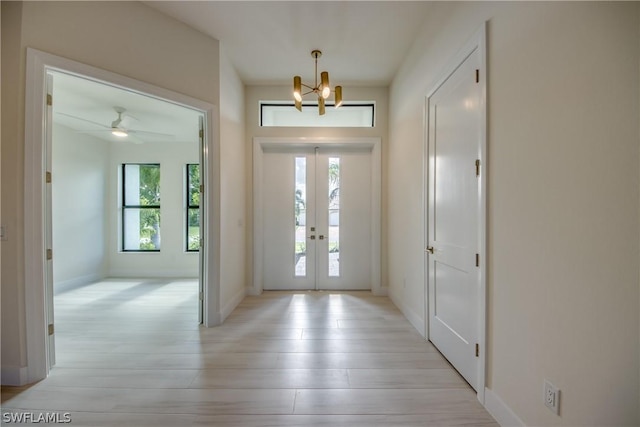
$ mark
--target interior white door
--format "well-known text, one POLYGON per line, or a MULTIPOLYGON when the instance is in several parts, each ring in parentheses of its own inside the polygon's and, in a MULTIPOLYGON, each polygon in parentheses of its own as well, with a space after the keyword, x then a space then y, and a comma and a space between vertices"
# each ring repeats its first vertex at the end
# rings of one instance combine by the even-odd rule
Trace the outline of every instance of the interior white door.
POLYGON ((480 270, 477 265, 479 249, 480 190, 476 164, 480 145, 482 88, 476 82, 476 71, 479 67, 480 55, 476 48, 428 99, 428 251, 428 261, 429 337, 432 342, 476 390, 478 383, 479 361, 475 347, 479 341, 479 326, 480 270))
POLYGON ((371 289, 371 230, 372 222, 371 213, 372 193, 371 148, 350 149, 314 148, 305 149, 289 147, 265 150, 263 157, 263 174, 262 191, 264 243, 263 252, 263 289, 268 290, 312 290, 316 289, 351 290, 371 289))

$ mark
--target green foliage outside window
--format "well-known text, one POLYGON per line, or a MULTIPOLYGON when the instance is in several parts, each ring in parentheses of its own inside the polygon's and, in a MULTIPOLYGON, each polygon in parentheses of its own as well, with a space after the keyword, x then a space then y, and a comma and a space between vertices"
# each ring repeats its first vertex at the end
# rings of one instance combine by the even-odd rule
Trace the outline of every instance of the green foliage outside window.
POLYGON ((201 182, 200 175, 200 164, 187 164, 187 189, 188 193, 187 198, 187 251, 198 251, 200 247, 200 196, 201 198, 200 187, 201 182))
MULTIPOLYGON (((140 165, 140 206, 160 206, 160 169, 159 165, 140 165)), ((140 214, 140 249, 147 250, 160 250, 160 209, 141 209, 140 214)))

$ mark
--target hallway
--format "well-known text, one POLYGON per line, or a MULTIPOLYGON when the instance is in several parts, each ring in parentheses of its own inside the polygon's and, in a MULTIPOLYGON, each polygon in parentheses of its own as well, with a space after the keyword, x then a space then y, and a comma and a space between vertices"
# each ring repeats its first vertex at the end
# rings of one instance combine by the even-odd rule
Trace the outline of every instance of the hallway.
POLYGON ((2 411, 52 412, 70 412, 72 425, 111 426, 175 426, 204 425, 235 426, 420 426, 497 425, 476 399, 476 395, 435 349, 418 334, 387 297, 373 297, 369 292, 267 292, 257 297, 246 297, 222 326, 208 329, 197 327, 197 284, 194 280, 152 281, 112 279, 67 292, 56 297, 57 364, 47 379, 30 387, 2 389, 2 411))

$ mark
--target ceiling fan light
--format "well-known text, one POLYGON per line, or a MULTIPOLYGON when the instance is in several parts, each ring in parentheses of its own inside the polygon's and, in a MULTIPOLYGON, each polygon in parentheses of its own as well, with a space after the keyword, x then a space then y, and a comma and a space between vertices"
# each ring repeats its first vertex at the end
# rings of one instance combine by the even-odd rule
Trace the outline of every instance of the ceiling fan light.
POLYGON ((337 108, 341 106, 343 101, 342 96, 342 87, 340 86, 336 86, 335 89, 335 93, 334 98, 335 108, 337 108))
POLYGON ((319 115, 324 115, 325 113, 325 102, 323 97, 319 97, 318 100, 319 115))
POLYGON ((119 129, 113 129, 111 133, 115 136, 121 138, 127 137, 128 135, 128 134, 125 130, 119 129))
POLYGON ((301 102, 302 100, 301 85, 302 87, 301 81, 301 77, 299 76, 294 76, 294 88, 293 92, 294 98, 297 102, 301 102))
POLYGON ((327 99, 330 95, 331 90, 330 89, 329 76, 327 71, 323 71, 321 74, 321 78, 322 98, 327 99))

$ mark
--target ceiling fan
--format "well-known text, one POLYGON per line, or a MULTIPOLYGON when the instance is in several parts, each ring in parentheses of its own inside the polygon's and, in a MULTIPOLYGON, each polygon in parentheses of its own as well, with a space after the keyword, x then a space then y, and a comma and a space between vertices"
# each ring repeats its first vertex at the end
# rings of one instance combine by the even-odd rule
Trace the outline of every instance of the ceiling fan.
POLYGON ((110 126, 80 117, 58 111, 58 114, 101 127, 102 129, 96 130, 92 129, 86 130, 76 130, 77 133, 110 133, 119 139, 131 138, 132 142, 137 143, 145 142, 142 138, 146 137, 168 139, 173 139, 175 135, 129 128, 124 122, 128 122, 128 119, 137 121, 138 119, 127 113, 125 108, 116 106, 113 108, 117 115, 117 118, 111 122, 110 126))

